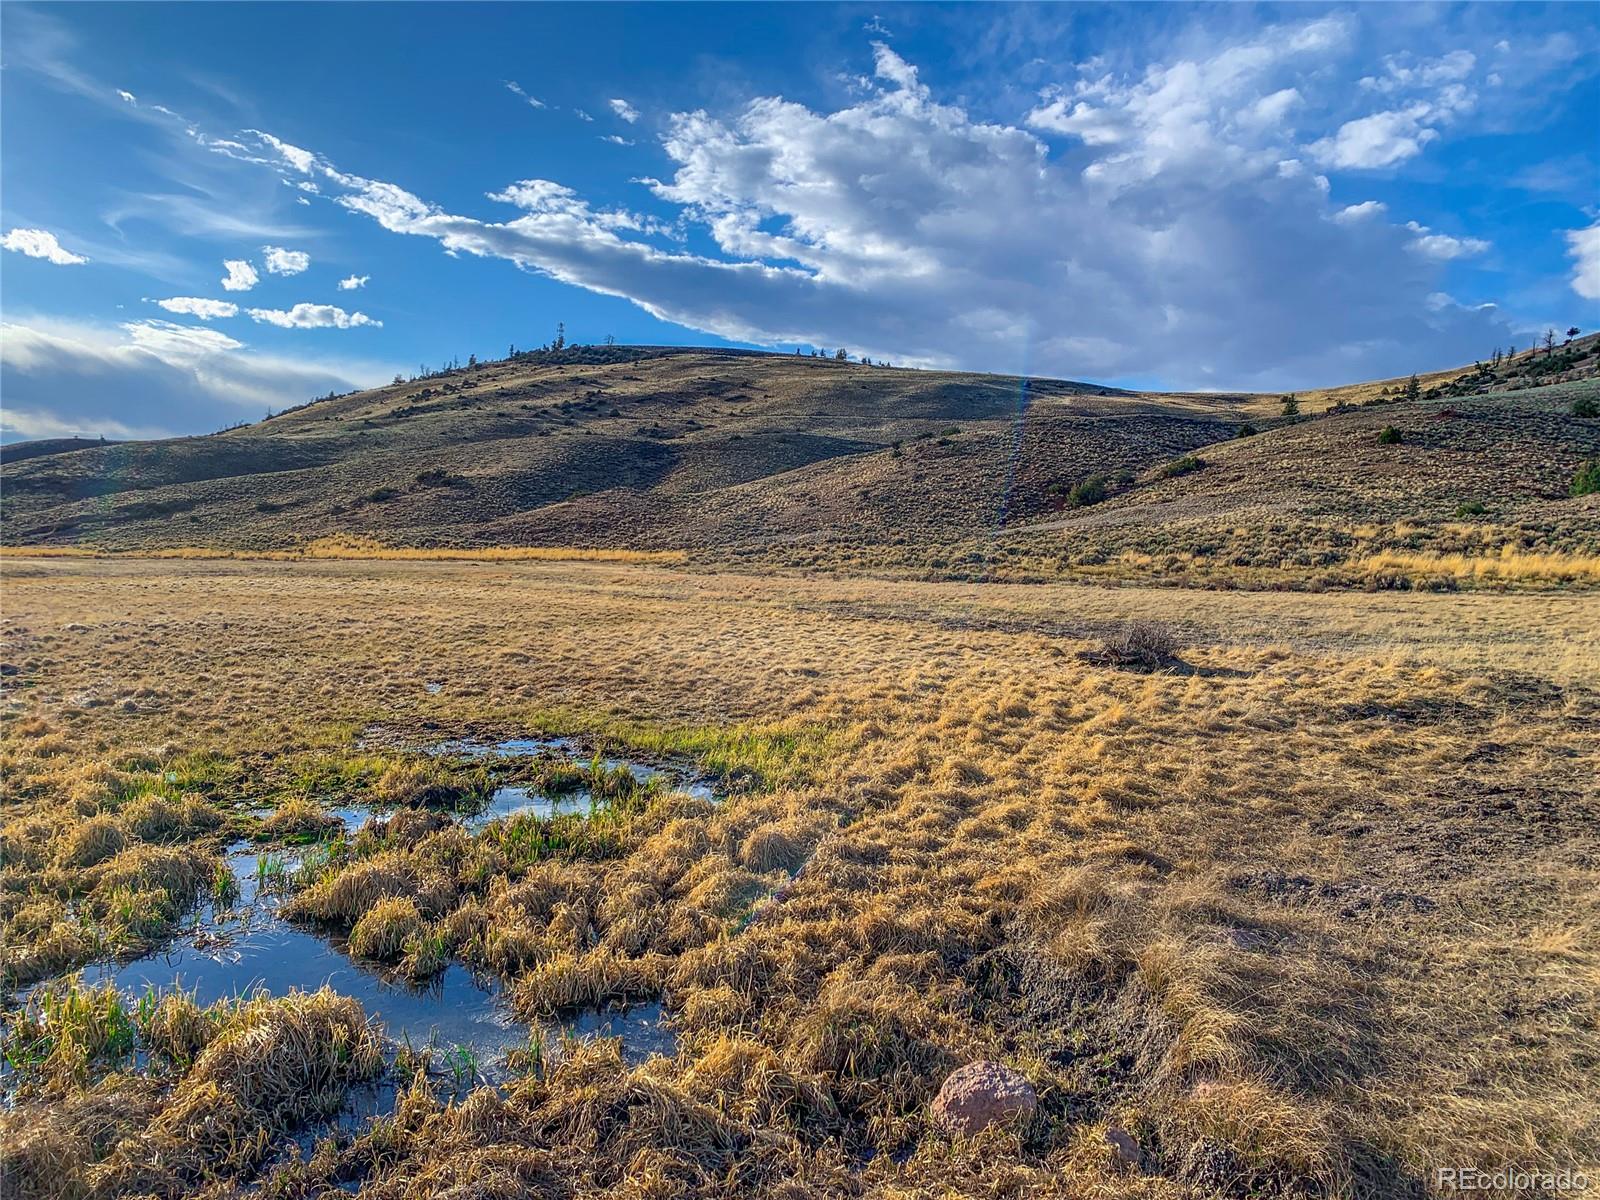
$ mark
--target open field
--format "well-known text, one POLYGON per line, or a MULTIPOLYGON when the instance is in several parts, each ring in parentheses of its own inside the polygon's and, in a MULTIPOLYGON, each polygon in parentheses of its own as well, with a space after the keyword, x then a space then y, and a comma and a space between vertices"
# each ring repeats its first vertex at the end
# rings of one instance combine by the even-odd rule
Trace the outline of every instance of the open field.
POLYGON ((7 1016, 19 1097, 0 1134, 8 1195, 229 1194, 264 1178, 264 1195, 467 1196, 1420 1196, 1439 1165, 1600 1170, 1600 601, 1591 593, 1251 593, 1057 583, 1018 585, 715 572, 702 563, 64 558, 4 560, 5 803, 0 884, 7 977, 19 987, 98 957, 161 945, 214 887, 229 838, 316 838, 323 811, 373 793, 405 799, 481 785, 474 766, 426 763, 404 749, 463 735, 573 734, 583 747, 695 762, 720 781, 721 804, 650 789, 618 801, 603 824, 547 822, 532 853, 501 822, 473 831, 422 819, 366 829, 287 883, 290 913, 419 975, 455 959, 494 974, 525 1019, 614 999, 664 1002, 676 1040, 669 1055, 631 1062, 605 1041, 517 1062, 506 1080, 465 1094, 380 1042, 383 1033, 332 992, 206 1011, 171 997, 131 1011, 84 991, 7 1016), (929 1103, 954 1065, 997 1058, 1027 1075, 1040 1101, 1027 1124, 954 1140, 929 1119, 929 1103), (411 1066, 397 1111, 285 1156, 292 1129, 365 1079, 411 1066), (1178 647, 1154 672, 1110 664, 1093 653, 1133 621, 1162 622, 1178 647))

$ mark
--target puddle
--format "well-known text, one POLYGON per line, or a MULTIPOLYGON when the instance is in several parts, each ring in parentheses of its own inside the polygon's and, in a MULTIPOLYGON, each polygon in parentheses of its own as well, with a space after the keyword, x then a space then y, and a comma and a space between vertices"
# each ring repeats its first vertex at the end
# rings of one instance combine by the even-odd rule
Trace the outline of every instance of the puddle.
MULTIPOLYGON (((500 983, 454 962, 435 979, 419 986, 350 957, 337 942, 279 917, 277 890, 263 887, 262 864, 278 864, 292 872, 299 854, 236 848, 228 859, 240 891, 233 906, 204 905, 198 924, 163 949, 130 962, 101 964, 84 968, 84 979, 93 985, 111 981, 124 994, 139 996, 150 988, 181 988, 194 992, 198 1003, 206 1005, 262 989, 274 996, 326 985, 361 1002, 368 1014, 382 1021, 389 1039, 410 1046, 466 1047, 480 1064, 499 1059, 509 1049, 527 1044, 529 1028, 512 1017, 502 1004, 500 983)), ((346 828, 366 821, 366 811, 350 812, 346 828)))
MULTIPOLYGON (((502 982, 455 962, 429 982, 418 985, 350 956, 341 940, 288 922, 278 914, 283 895, 274 882, 292 874, 316 844, 273 849, 241 841, 228 847, 227 861, 238 887, 232 904, 202 903, 193 922, 162 949, 127 963, 94 963, 81 971, 87 984, 111 983, 132 999, 152 989, 190 991, 202 1006, 260 991, 275 996, 327 986, 360 1002, 369 1016, 381 1023, 394 1055, 401 1047, 433 1050, 435 1088, 442 1091, 505 1083, 507 1053, 541 1041, 546 1062, 559 1055, 566 1039, 621 1038, 623 1060, 635 1065, 655 1054, 674 1055, 677 1043, 659 1003, 585 1011, 532 1026, 518 1020, 507 1007, 502 982)), ((524 812, 545 819, 561 814, 589 814, 597 803, 587 788, 548 793, 529 783, 498 786, 482 810, 454 816, 467 831, 478 832, 493 822, 524 812)), ((399 1084, 392 1071, 352 1090, 340 1112, 305 1126, 294 1141, 307 1150, 318 1135, 352 1133, 394 1110, 399 1084)), ((439 743, 427 752, 487 761, 555 755, 584 767, 590 761, 570 738, 483 741, 464 739, 439 743)), ((603 759, 606 770, 625 768, 641 783, 660 778, 663 785, 699 798, 717 800, 710 782, 682 768, 603 759)), ((325 808, 350 839, 380 810, 356 803, 325 808)))
MULTIPOLYGON (((289 922, 278 915, 279 890, 262 884, 279 868, 292 872, 301 857, 297 851, 261 851, 239 842, 227 857, 238 886, 238 897, 231 906, 203 905, 197 922, 162 949, 127 963, 102 963, 85 967, 82 976, 92 986, 110 982, 126 995, 137 998, 152 988, 189 990, 202 1006, 263 990, 274 996, 325 986, 359 1001, 397 1046, 430 1047, 464 1065, 482 1079, 494 1080, 507 1051, 527 1047, 535 1029, 515 1017, 506 1006, 501 980, 454 962, 434 978, 419 985, 350 956, 341 941, 289 922)), ((672 1054, 676 1043, 657 1003, 620 1010, 590 1010, 536 1028, 548 1050, 555 1052, 563 1037, 622 1037, 624 1058, 639 1063, 654 1053, 672 1054)))
POLYGON ((587 815, 594 809, 594 799, 588 791, 582 789, 554 795, 542 793, 536 789, 519 785, 506 785, 496 789, 485 807, 479 812, 463 816, 460 821, 467 830, 478 831, 494 821, 528 812, 542 819, 548 819, 559 814, 578 814, 587 815))
MULTIPOLYGON (((434 756, 453 756, 478 761, 556 756, 586 768, 593 760, 572 737, 515 738, 492 742, 469 738, 450 739, 427 746, 425 753, 434 756)), ((641 784, 657 779, 670 789, 701 799, 718 801, 712 782, 684 768, 647 764, 625 759, 606 757, 599 761, 608 772, 624 767, 641 784)), ((587 811, 589 800, 587 793, 580 791, 560 797, 553 802, 561 807, 539 812, 546 817, 556 811, 587 811)), ((501 792, 526 793, 528 788, 501 788, 491 801, 491 808, 497 803, 513 804, 513 797, 501 800, 501 792)), ((521 808, 509 807, 503 815, 516 811, 540 811, 529 804, 521 808)), ((552 800, 547 796, 534 796, 540 802, 552 800)))

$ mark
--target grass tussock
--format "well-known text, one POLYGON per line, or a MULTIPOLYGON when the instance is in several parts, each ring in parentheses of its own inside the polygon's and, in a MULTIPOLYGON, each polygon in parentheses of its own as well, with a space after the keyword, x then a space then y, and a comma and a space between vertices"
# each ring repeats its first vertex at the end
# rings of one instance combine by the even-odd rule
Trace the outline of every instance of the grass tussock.
POLYGON ((336 817, 325 812, 319 804, 304 797, 294 796, 279 804, 260 824, 258 836, 266 840, 285 843, 300 843, 316 841, 334 834, 343 828, 342 822, 336 817))

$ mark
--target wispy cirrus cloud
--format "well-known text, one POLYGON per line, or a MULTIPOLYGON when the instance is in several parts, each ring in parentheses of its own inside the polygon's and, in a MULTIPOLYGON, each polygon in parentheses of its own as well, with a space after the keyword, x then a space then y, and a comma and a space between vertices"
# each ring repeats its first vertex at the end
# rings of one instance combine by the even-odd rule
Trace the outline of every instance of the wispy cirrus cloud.
POLYGON ((542 109, 547 107, 543 101, 527 93, 516 81, 504 81, 504 86, 511 92, 523 100, 532 107, 542 109))
POLYGON ((219 331, 162 320, 135 321, 109 325, 26 316, 0 325, 0 389, 6 396, 0 435, 5 440, 78 434, 149 438, 216 428, 329 393, 377 384, 393 373, 391 365, 355 360, 318 361, 258 351, 219 331))

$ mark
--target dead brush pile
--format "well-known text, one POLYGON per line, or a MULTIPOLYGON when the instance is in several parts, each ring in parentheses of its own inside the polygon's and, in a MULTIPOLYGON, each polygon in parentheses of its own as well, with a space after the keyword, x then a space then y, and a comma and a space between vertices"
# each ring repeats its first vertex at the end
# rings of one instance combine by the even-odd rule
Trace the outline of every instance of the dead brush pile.
POLYGON ((1161 670, 1183 665, 1177 654, 1181 644, 1172 629, 1164 624, 1152 621, 1134 621, 1128 623, 1115 634, 1105 639, 1099 648, 1082 652, 1083 660, 1094 665, 1117 667, 1146 671, 1161 670))

